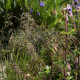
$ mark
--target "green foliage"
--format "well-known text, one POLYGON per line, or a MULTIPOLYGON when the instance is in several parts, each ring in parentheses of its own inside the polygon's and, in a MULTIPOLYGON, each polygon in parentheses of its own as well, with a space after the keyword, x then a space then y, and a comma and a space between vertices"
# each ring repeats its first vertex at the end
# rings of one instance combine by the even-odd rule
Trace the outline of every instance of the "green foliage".
POLYGON ((52 27, 54 26, 59 26, 56 24, 60 23, 62 14, 61 14, 60 10, 64 7, 62 5, 64 1, 65 0, 60 1, 62 0, 58 0, 52 1, 54 0, 44 1, 45 6, 44 7, 40 7, 39 5, 39 1, 38 0, 32 1, 34 0, 30 0, 28 4, 28 1, 26 0, 5 0, 7 1, 3 0, 1 1, 1 5, 2 4, 0 8, 1 8, 0 12, 1 14, 6 13, 4 15, 6 16, 8 12, 15 14, 15 16, 18 16, 19 14, 19 12, 20 14, 22 9, 22 12, 26 10, 27 7, 29 13, 32 6, 33 8, 33 12, 30 14, 32 14, 34 18, 38 25, 39 24, 43 26, 45 23, 46 27, 54 28, 52 27), (40 16, 37 15, 38 11, 40 14, 40 16), (18 14, 17 12, 18 10, 18 14), (56 5, 53 5, 54 4, 56 5))
POLYGON ((70 80, 74 77, 70 76, 66 78, 66 80, 70 80))
MULTIPOLYGON (((75 57, 79 55, 80 55, 80 47, 77 51, 77 43, 76 39, 78 39, 78 46, 79 48, 80 46, 80 42, 79 37, 80 39, 79 33, 80 35, 79 29, 77 33, 78 34, 76 34, 71 17, 69 16, 68 28, 67 35, 68 40, 67 56, 67 60, 64 65, 65 41, 65 34, 66 36, 65 27, 65 22, 63 8, 66 7, 67 3, 71 3, 71 1, 67 0, 40 0, 44 2, 45 6, 40 6, 39 0, 29 0, 29 3, 28 0, 0 0, 0 21, 1 19, 0 26, 0 43, 2 47, 0 47, 1 51, 0 56, 3 56, 2 59, 5 59, 6 65, 7 66, 6 70, 7 78, 6 80, 23 80, 24 77, 20 74, 14 69, 13 70, 13 65, 18 65, 19 68, 26 74, 30 74, 33 79, 36 80, 49 80, 51 76, 52 78, 52 80, 63 80, 64 78, 64 68, 66 65, 68 61, 71 66, 72 70, 71 71, 71 75, 66 77, 66 80, 73 80, 76 72, 75 71, 75 57), (32 8, 32 13, 31 11, 32 8)), ((78 30, 79 28, 79 15, 78 13, 76 17, 75 10, 73 10, 73 14, 74 14, 73 18, 76 24, 77 28, 78 30)), ((29 77, 28 80, 31 80, 29 77)))
POLYGON ((20 80, 24 79, 23 78, 22 75, 19 75, 15 72, 17 71, 14 71, 13 67, 11 67, 13 66, 7 63, 8 65, 6 71, 7 75, 8 75, 6 80, 17 80, 15 79, 20 80), (15 75, 14 76, 14 74, 15 74, 15 75))

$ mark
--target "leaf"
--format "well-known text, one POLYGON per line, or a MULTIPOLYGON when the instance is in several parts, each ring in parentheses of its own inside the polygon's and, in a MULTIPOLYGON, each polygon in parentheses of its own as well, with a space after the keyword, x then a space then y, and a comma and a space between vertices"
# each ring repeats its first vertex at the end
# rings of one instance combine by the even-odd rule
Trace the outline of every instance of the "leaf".
POLYGON ((65 79, 70 80, 74 77, 70 76, 69 76, 65 79))
POLYGON ((51 73, 50 72, 48 69, 46 72, 45 70, 46 74, 47 74, 51 73))
POLYGON ((0 7, 0 12, 3 12, 3 8, 0 7))
POLYGON ((48 48, 55 53, 55 50, 50 47, 48 48))

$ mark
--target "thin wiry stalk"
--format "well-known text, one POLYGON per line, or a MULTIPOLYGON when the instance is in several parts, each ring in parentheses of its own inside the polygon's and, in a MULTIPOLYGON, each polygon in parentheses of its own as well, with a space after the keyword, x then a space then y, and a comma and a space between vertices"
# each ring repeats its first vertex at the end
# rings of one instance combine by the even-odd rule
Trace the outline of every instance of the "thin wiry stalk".
MULTIPOLYGON (((79 55, 77 57, 78 58, 78 68, 77 68, 77 80, 79 80, 79 55)), ((76 28, 76 25, 74 21, 72 14, 71 16, 74 26, 76 33, 77 34, 77 28, 76 28)), ((77 37, 77 51, 78 51, 78 44, 79 42, 78 42, 78 37, 77 37)), ((78 35, 77 35, 78 36, 78 35)))
MULTIPOLYGON (((79 80, 79 53, 78 56, 78 69, 77 80, 79 80)), ((77 51, 78 49, 78 42, 79 44, 78 38, 78 34, 77 37, 77 51)), ((79 34, 80 32, 80 18, 79 20, 79 34)), ((80 10, 79 12, 79 18, 80 16, 80 10)))
MULTIPOLYGON (((65 25, 66 37, 66 43, 65 54, 65 61, 66 63, 66 59, 67 51, 67 14, 65 14, 65 25)), ((65 80, 66 74, 65 76, 66 71, 64 69, 64 80, 65 80)))
POLYGON ((77 31, 76 26, 74 21, 73 16, 71 16, 74 26, 74 27, 77 34, 77 31))
POLYGON ((77 80, 79 80, 79 53, 78 56, 78 69, 77 80))
POLYGON ((51 70, 50 75, 50 79, 48 80, 52 80, 52 75, 53 65, 53 61, 52 59, 51 70))
MULTIPOLYGON (((77 56, 78 58, 77 80, 79 80, 79 55, 77 56)), ((73 16, 70 17, 72 18, 76 33, 77 34, 77 29, 76 29, 76 26, 74 21, 73 16)), ((77 37, 77 51, 78 51, 78 37, 77 37)), ((78 36, 78 35, 77 35, 78 36)))
POLYGON ((73 15, 68 11, 71 16, 74 26, 76 32, 77 34, 77 30, 76 25, 73 18, 73 15))
MULTIPOLYGON (((78 69, 76 69, 77 70, 77 80, 79 80, 79 55, 77 57, 78 58, 78 69)), ((74 21, 73 16, 71 16, 74 25, 76 33, 77 34, 77 29, 76 29, 76 26, 74 21)), ((78 51, 78 37, 77 37, 77 51, 78 51)), ((78 36, 78 35, 77 35, 78 36)))

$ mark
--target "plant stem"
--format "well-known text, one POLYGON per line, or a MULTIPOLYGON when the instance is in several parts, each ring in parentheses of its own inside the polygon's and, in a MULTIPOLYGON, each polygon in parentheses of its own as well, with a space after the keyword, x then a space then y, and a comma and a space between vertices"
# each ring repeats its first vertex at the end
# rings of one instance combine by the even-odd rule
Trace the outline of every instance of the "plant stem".
POLYGON ((52 62, 51 67, 50 76, 49 80, 52 80, 52 75, 53 67, 54 57, 51 53, 51 58, 52 62))
POLYGON ((65 55, 65 62, 66 60, 67 49, 67 13, 66 16, 65 21, 65 25, 66 37, 66 44, 65 55))
MULTIPOLYGON (((79 53, 78 56, 78 69, 77 80, 79 80, 79 53)), ((80 18, 79 20, 79 34, 80 32, 80 18)), ((77 49, 78 51, 78 46, 79 42, 77 39, 78 43, 77 41, 77 49)), ((80 10, 79 12, 79 18, 80 16, 80 10)), ((78 40, 78 36, 77 34, 77 38, 78 40)))
POLYGON ((71 16, 74 26, 76 32, 77 34, 77 30, 76 25, 73 18, 73 16, 68 10, 69 14, 71 14, 71 16))
MULTIPOLYGON (((67 51, 67 14, 65 14, 65 25, 66 37, 66 43, 65 54, 65 61, 66 63, 66 59, 67 51)), ((66 75, 65 74, 66 72, 64 68, 64 80, 65 80, 66 75)))
POLYGON ((77 80, 79 80, 79 54, 78 56, 78 70, 77 74, 78 72, 77 76, 77 80))
MULTIPOLYGON (((74 21, 73 16, 71 16, 74 26, 76 32, 77 38, 77 52, 78 50, 78 45, 79 41, 78 43, 78 38, 76 26, 74 21)), ((78 63, 77 74, 77 80, 79 80, 79 53, 77 57, 78 59, 78 63)), ((79 27, 80 29, 80 26, 79 27)), ((75 77, 75 79, 76 79, 76 78, 75 77)))
POLYGON ((76 25, 74 21, 73 16, 71 16, 74 26, 76 33, 77 33, 76 25))
POLYGON ((50 78, 49 80, 52 80, 52 76, 53 64, 53 60, 51 66, 50 78))

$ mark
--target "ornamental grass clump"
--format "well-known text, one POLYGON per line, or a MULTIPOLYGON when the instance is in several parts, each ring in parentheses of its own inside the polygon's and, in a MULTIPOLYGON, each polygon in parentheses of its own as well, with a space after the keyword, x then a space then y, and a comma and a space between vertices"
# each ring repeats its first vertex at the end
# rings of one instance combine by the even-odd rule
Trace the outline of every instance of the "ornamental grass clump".
MULTIPOLYGON (((21 15, 20 24, 20 28, 19 32, 15 32, 15 35, 13 32, 13 36, 15 36, 11 39, 10 37, 9 43, 10 47, 9 48, 11 54, 13 54, 13 58, 11 61, 18 63, 21 70, 22 69, 25 73, 29 73, 34 78, 35 76, 35 79, 33 80, 62 80, 68 76, 74 75, 74 73, 72 71, 76 72, 74 71, 74 67, 73 65, 71 60, 73 59, 72 57, 73 56, 74 58, 73 51, 75 47, 74 43, 75 45, 76 40, 72 40, 74 39, 75 31, 72 27, 73 27, 73 25, 70 21, 70 17, 71 18, 74 24, 76 31, 77 31, 73 16, 74 13, 72 13, 72 6, 69 4, 67 4, 67 7, 65 11, 65 19, 64 21, 63 18, 63 12, 60 11, 60 2, 62 6, 61 0, 34 0, 36 1, 31 0, 27 0, 26 4, 27 7, 26 11, 30 10, 29 11, 29 13, 26 13, 26 12, 21 15), (49 68, 50 66, 50 70, 46 69, 47 70, 44 70, 46 65, 48 65, 49 68), (65 61, 65 67, 64 69, 63 61, 63 57, 65 61), (64 22, 65 20, 65 33, 64 30, 64 22), (40 25, 42 26, 37 25, 36 23, 40 24, 38 23, 41 22, 40 25), (71 29, 74 30, 74 33, 72 32, 71 31, 71 29), (37 75, 40 78, 36 79, 37 75), (54 12, 52 13, 50 12, 54 10, 54 12), (72 35, 69 33, 70 31, 72 33, 72 35), (64 36, 62 35, 66 35, 64 40, 64 36), (55 5, 54 7, 54 3, 55 1, 55 5), (70 62, 67 60, 69 59, 70 61, 70 62), (69 29, 67 27, 68 25, 69 29), (68 19, 69 16, 69 21, 68 19), (31 12, 31 16, 30 14, 31 12), (67 44, 68 42, 68 46, 67 44), (64 50, 65 48, 65 52, 64 50), (72 52, 72 56, 71 55, 72 52), (70 56, 71 58, 69 58, 70 56)), ((76 63, 76 69, 78 69, 78 56, 77 59, 74 63, 76 63)), ((79 7, 77 7, 77 10, 79 10, 79 7)), ((77 4, 77 1, 75 0, 75 1, 77 4)), ((77 5, 75 6, 80 6, 78 5, 76 4, 77 5)), ((4 32, 7 31, 6 29, 4 32)), ((13 20, 16 21, 16 19, 13 20)), ((17 79, 20 80, 20 79, 21 78, 17 79)), ((15 27, 17 27, 16 25, 15 27)), ((68 80, 70 80, 69 78, 68 80)), ((62 7, 63 9, 63 6, 62 7)))

